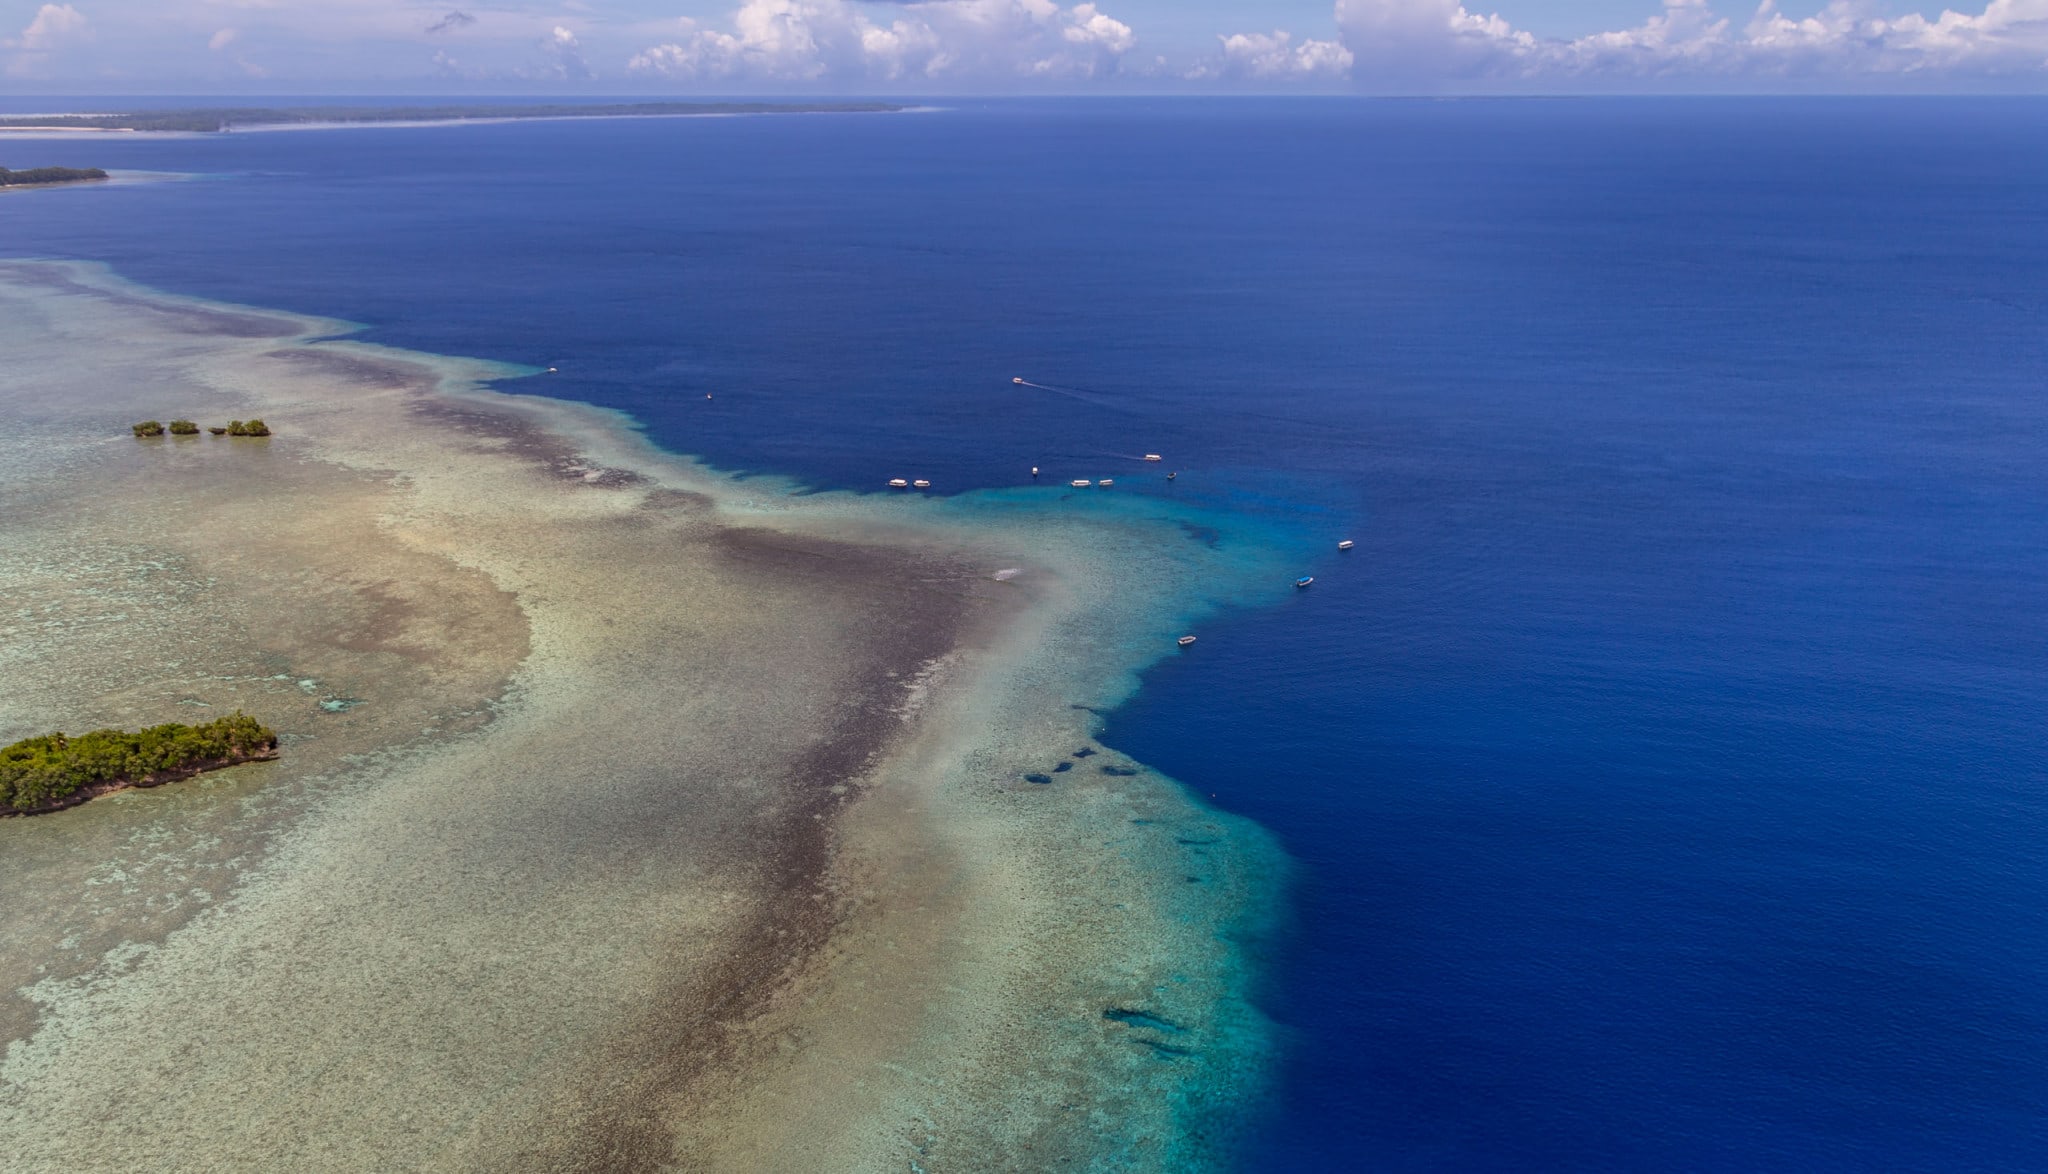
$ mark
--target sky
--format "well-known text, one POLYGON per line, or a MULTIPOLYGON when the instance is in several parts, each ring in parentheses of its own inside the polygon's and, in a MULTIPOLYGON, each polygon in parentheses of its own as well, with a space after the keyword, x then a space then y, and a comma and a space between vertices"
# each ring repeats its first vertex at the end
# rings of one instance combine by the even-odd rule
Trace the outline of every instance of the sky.
POLYGON ((1497 0, 1239 0, 142 0, 0 0, 0 95, 88 93, 866 94, 1207 93, 2006 92, 2048 92, 2048 0, 1956 0, 1957 10, 1913 0, 1497 0))

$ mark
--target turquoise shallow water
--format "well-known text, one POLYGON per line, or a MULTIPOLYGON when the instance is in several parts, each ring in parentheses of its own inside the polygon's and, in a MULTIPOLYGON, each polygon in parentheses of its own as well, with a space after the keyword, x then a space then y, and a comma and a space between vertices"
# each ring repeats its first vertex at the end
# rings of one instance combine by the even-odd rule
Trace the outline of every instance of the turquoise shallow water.
POLYGON ((2048 1145, 2048 929, 2036 898, 2048 876, 2042 769, 2048 488, 2040 479, 2048 108, 2027 100, 1384 103, 1256 101, 971 104, 923 117, 517 126, 38 145, 23 161, 204 173, 202 181, 10 197, 0 251, 94 258, 162 288, 359 320, 377 341, 556 368, 548 392, 630 410, 663 446, 833 489, 928 476, 940 492, 1084 476, 1330 531, 1312 589, 1204 626, 1198 653, 1166 659, 1110 722, 1108 741, 1274 829, 1300 862, 1293 948, 1277 957, 1267 1007, 1293 1034, 1292 1071, 1254 1167, 2030 1170, 2048 1145), (1137 456, 1150 450, 1183 474, 1169 489, 1137 456), (633 183, 588 182, 627 159, 633 183))

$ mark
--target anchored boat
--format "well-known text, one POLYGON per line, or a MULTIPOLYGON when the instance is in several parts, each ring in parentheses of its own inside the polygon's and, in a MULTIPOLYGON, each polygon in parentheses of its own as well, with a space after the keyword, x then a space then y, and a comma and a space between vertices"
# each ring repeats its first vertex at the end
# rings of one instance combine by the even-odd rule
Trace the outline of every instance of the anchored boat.
POLYGON ((912 483, 915 488, 924 489, 931 487, 931 481, 924 479, 918 479, 912 483))
POLYGON ((1353 548, 1354 544, 1353 540, 1347 539, 1341 541, 1337 544, 1338 550, 1348 550, 1353 548))
POLYGON ((1178 645, 1185 647, 1191 645, 1196 642, 1196 637, 1192 635, 1185 635, 1177 639, 1178 645))
POLYGON ((1088 479, 1077 479, 1070 482, 1071 487, 1083 488, 1089 487, 1091 483, 1088 479))
POLYGON ((1295 586, 1300 589, 1309 587, 1315 580, 1311 575, 1298 578, 1295 582, 1295 586))
POLYGON ((893 488, 903 488, 908 487, 909 483, 906 479, 899 478, 895 478, 888 481, 888 485, 893 488))

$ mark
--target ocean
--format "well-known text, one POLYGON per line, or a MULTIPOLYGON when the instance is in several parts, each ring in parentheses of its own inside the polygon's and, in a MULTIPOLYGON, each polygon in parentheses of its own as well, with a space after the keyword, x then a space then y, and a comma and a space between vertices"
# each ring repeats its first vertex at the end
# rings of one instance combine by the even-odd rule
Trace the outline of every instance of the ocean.
POLYGON ((0 195, 0 255, 91 259, 160 289, 358 321, 370 341, 557 369, 506 387, 623 408, 659 443, 729 469, 877 493, 888 477, 928 477, 941 494, 1079 477, 1329 529, 1312 589, 1204 624, 1196 648, 1152 667, 1103 740, 1272 830, 1299 865, 1260 1003, 1284 1032, 1287 1067, 1243 1155, 1249 1170, 2041 1170, 2048 1153, 2048 313, 2048 102, 2028 98, 1452 100, 1122 99, 957 101, 923 114, 566 122, 0 143, 0 166, 105 166, 190 179, 0 195))

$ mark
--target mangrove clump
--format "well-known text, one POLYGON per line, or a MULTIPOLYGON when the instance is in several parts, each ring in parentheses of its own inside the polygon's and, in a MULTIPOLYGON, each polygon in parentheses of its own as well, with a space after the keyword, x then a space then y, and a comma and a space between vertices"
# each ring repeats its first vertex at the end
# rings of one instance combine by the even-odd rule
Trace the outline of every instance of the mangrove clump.
POLYGON ((271 435, 270 431, 261 419, 253 419, 248 421, 233 420, 227 427, 227 434, 231 436, 262 437, 271 435))
POLYGON ((132 433, 138 438, 163 436, 165 432, 165 426, 160 422, 153 419, 131 425, 132 433))
POLYGON ((0 187, 63 183, 90 180, 102 180, 108 178, 107 172, 98 168, 41 167, 28 169, 12 170, 0 167, 0 187))
POLYGON ((180 419, 172 421, 169 425, 169 432, 174 435, 197 435, 201 429, 194 421, 180 419))
POLYGON ((105 728, 72 738, 60 732, 19 741, 0 749, 0 815, 36 814, 75 805, 98 795, 129 787, 149 787, 215 769, 278 756, 276 732, 239 712, 197 726, 169 723, 133 732, 105 728))

